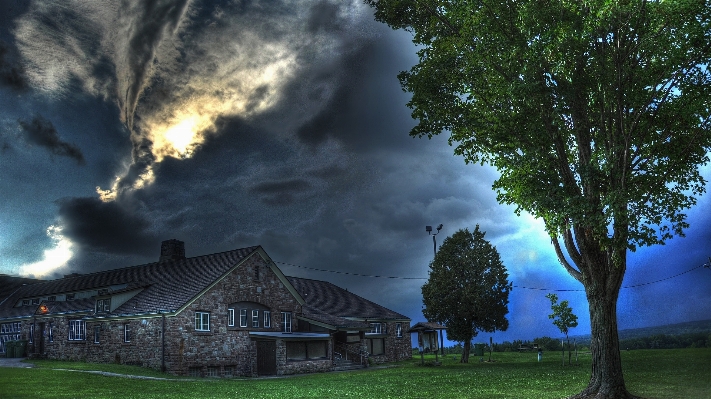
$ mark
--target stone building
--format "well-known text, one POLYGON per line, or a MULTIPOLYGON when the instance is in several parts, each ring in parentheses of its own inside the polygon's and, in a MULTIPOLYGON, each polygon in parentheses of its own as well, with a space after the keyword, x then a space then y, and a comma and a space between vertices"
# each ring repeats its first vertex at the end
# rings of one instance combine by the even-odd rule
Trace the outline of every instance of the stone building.
POLYGON ((357 367, 411 358, 410 319, 328 282, 285 276, 260 246, 189 258, 185 257, 184 244, 176 240, 163 241, 159 262, 82 275, 72 275, 56 280, 25 283, 0 292, 0 352, 4 352, 4 341, 22 339, 28 340, 27 354, 31 357, 140 365, 178 375, 208 376, 213 377, 279 375, 336 370, 347 364, 357 367))

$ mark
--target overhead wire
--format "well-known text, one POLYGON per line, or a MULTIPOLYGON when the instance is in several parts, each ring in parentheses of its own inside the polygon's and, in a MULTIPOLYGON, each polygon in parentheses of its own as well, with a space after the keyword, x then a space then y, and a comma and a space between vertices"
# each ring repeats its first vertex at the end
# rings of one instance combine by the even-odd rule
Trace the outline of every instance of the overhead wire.
MULTIPOLYGON (((277 263, 288 266, 309 270, 362 277, 395 279, 408 280, 426 280, 429 278, 419 277, 387 276, 381 275, 372 275, 341 271, 316 268, 298 265, 290 263, 275 261, 277 263)), ((708 264, 703 264, 680 273, 668 277, 653 281, 620 287, 623 289, 637 288, 639 287, 658 283, 678 277, 700 268, 704 267, 708 268, 708 264)), ((532 287, 513 285, 512 287, 517 288, 533 290, 557 292, 583 292, 585 289, 557 289, 532 287)))

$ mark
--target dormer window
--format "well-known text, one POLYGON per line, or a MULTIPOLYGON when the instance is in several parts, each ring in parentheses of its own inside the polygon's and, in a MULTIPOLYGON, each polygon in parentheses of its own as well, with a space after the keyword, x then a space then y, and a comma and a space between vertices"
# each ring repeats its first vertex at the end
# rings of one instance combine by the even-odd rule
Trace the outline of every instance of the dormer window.
POLYGON ((75 294, 73 293, 69 294, 66 294, 66 299, 67 301, 71 301, 74 300, 75 296, 75 294))
POLYGON ((22 306, 29 306, 30 304, 30 300, 28 299, 23 299, 22 302, 22 306))
POLYGON ((111 303, 111 299, 109 298, 106 298, 102 299, 98 299, 96 303, 96 312, 99 313, 106 313, 110 312, 111 303))
POLYGON ((40 300, 39 298, 35 298, 33 299, 32 300, 32 304, 35 305, 39 305, 40 300))
POLYGON ((52 295, 53 296, 48 296, 47 301, 56 301, 56 296, 52 295))

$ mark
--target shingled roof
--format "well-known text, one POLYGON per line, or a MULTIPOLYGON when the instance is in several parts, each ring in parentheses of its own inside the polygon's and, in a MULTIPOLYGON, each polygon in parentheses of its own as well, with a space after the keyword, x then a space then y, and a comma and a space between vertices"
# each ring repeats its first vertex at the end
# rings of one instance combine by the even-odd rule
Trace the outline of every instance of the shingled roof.
MULTIPOLYGON (((0 305, 0 318, 27 317, 34 314, 38 306, 13 307, 19 300, 59 294, 86 291, 114 286, 122 286, 121 291, 133 289, 142 290, 111 313, 115 315, 142 314, 164 311, 175 311, 186 304, 236 265, 256 251, 260 247, 255 246, 220 253, 169 261, 158 262, 47 281, 21 286, 0 305)), ((68 304, 57 305, 54 309, 69 310, 79 306, 78 302, 72 305, 68 304)))
POLYGON ((288 280, 306 301, 306 305, 323 313, 341 318, 371 319, 388 320, 409 320, 408 317, 393 311, 328 282, 294 277, 287 277, 288 280))

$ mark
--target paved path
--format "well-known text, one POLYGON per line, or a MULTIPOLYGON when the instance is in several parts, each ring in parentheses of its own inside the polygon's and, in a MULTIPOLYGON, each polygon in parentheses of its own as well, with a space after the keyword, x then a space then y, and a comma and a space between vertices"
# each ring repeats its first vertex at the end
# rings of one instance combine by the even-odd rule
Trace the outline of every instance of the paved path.
POLYGON ((0 357, 0 367, 11 367, 30 368, 34 367, 34 365, 30 363, 25 363, 21 361, 27 358, 10 358, 0 357))
MULTIPOLYGON (((101 371, 62 369, 51 369, 56 370, 74 372, 82 372, 107 376, 137 379, 139 379, 173 381, 191 381, 220 380, 218 379, 203 378, 199 379, 189 379, 183 378, 179 379, 145 376, 123 374, 101 371)), ((34 368, 34 364, 25 362, 21 362, 27 358, 10 358, 0 357, 0 367, 34 368)), ((306 374, 295 374, 297 375, 260 377, 261 378, 284 378, 308 375, 306 374)), ((393 366, 375 366, 368 369, 375 369, 388 368, 393 366)))

